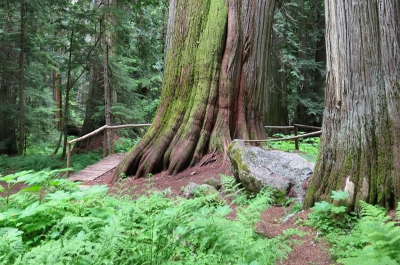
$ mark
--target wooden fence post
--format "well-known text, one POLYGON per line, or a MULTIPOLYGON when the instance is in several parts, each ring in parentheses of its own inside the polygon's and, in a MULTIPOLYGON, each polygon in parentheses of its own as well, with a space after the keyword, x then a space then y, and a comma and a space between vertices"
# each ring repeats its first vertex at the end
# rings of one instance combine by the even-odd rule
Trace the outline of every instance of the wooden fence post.
MULTIPOLYGON (((67 168, 70 168, 70 164, 71 150, 71 143, 68 142, 68 146, 67 159, 67 168)), ((66 178, 70 177, 69 176, 69 170, 67 170, 66 173, 66 178)))
MULTIPOLYGON (((299 139, 297 138, 293 139, 295 140, 295 150, 299 150, 299 139)), ((297 136, 297 131, 298 133, 297 127, 298 126, 294 125, 294 135, 297 136)))
POLYGON ((107 127, 104 131, 103 146, 103 157, 104 159, 107 155, 108 142, 107 133, 108 128, 107 127))

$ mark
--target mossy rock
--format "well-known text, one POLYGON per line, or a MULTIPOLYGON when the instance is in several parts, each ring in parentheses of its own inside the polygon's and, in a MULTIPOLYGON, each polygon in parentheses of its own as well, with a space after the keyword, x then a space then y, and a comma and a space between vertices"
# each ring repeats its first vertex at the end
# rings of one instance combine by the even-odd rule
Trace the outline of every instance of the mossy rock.
POLYGON ((218 179, 212 177, 208 179, 207 179, 202 182, 202 184, 206 184, 211 186, 215 188, 216 190, 220 190, 221 186, 221 181, 218 179))

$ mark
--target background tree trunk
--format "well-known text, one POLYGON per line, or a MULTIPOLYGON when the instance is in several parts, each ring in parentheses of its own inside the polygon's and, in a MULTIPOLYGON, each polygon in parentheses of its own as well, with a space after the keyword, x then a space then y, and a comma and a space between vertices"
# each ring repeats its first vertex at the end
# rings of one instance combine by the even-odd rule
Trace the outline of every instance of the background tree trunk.
POLYGON ((20 43, 19 66, 19 121, 19 138, 18 155, 23 155, 25 148, 25 117, 24 86, 24 71, 25 63, 24 65, 25 58, 24 54, 25 42, 25 26, 24 22, 25 12, 25 1, 21 0, 20 15, 20 43))
MULTIPOLYGON (((265 110, 264 121, 265 125, 276 126, 285 126, 289 125, 288 114, 288 110, 286 101, 287 93, 287 87, 285 73, 280 70, 284 67, 281 63, 280 58, 282 57, 281 52, 281 48, 279 40, 273 33, 272 35, 272 48, 270 54, 268 58, 268 66, 267 75, 268 73, 267 93, 265 103, 265 110)), ((282 132, 282 130, 276 131, 271 129, 272 133, 282 132)), ((288 130, 287 133, 291 133, 288 130)))
POLYGON ((372 0, 362 1, 349 1, 331 0, 325 1, 327 34, 327 87, 325 99, 325 109, 319 156, 309 189, 305 201, 305 207, 311 207, 316 200, 328 200, 332 190, 344 189, 348 191, 350 196, 348 203, 349 209, 357 208, 359 199, 388 208, 393 208, 400 199, 400 117, 399 113, 400 109, 400 5, 398 1, 388 0, 376 1, 372 0))
POLYGON ((274 5, 274 0, 252 0, 248 1, 228 0, 210 0, 194 1, 178 0, 171 2, 170 9, 171 14, 167 37, 167 47, 166 62, 160 106, 151 127, 147 133, 125 157, 118 167, 114 176, 114 182, 123 173, 140 177, 167 169, 170 174, 174 174, 200 161, 204 155, 215 151, 221 153, 225 151, 233 138, 254 139, 265 137, 263 122, 263 111, 266 82, 266 67, 274 5))
MULTIPOLYGON (((17 89, 14 81, 13 76, 15 76, 15 71, 11 69, 5 69, 1 71, 0 96, 0 155, 6 154, 9 155, 15 155, 18 153, 17 146, 17 140, 15 124, 14 120, 17 116, 17 111, 15 107, 17 95, 17 89)), ((16 54, 12 51, 8 45, 4 44, 2 47, 2 52, 7 56, 4 59, 6 65, 13 65, 17 60, 16 54)))

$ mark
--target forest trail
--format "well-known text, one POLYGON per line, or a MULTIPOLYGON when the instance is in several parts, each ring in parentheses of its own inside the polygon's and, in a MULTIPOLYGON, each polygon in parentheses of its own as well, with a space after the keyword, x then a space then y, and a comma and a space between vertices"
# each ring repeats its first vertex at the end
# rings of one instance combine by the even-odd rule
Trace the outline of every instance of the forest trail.
POLYGON ((113 170, 123 158, 124 154, 112 154, 95 163, 75 173, 68 178, 71 181, 83 181, 81 182, 93 181, 111 170, 113 170))

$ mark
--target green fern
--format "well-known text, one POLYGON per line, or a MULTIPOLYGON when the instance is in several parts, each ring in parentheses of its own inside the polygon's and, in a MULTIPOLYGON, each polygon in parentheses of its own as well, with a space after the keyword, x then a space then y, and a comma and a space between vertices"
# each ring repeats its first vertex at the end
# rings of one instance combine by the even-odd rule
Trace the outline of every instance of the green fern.
POLYGON ((18 257, 24 252, 24 248, 21 235, 24 233, 17 229, 13 228, 9 228, 5 227, 6 228, 0 228, 0 264, 5 265, 9 264, 13 264, 18 257))
POLYGON ((166 192, 157 192, 136 198, 125 194, 107 195, 107 186, 96 186, 83 190, 53 178, 43 177, 43 182, 39 181, 40 175, 37 179, 40 183, 30 180, 31 187, 40 184, 49 185, 45 194, 38 191, 22 191, 9 197, 9 207, 0 208, 0 227, 9 227, 0 229, 0 261, 4 264, 157 264, 197 264, 273 264, 286 257, 291 248, 290 237, 294 232, 290 231, 285 235, 278 238, 268 239, 256 232, 255 228, 264 210, 272 204, 272 193, 267 189, 246 205, 237 208, 237 220, 230 220, 225 217, 233 210, 227 205, 215 204, 215 195, 208 195, 188 200, 181 198, 169 198, 166 192))
MULTIPOLYGON (((387 216, 385 210, 378 206, 374 206, 360 200, 361 214, 362 218, 360 220, 356 228, 360 231, 360 240, 363 244, 363 248, 357 251, 355 257, 341 259, 340 262, 347 264, 400 264, 400 222, 394 220, 389 216, 387 216)), ((397 219, 399 215, 399 205, 397 211, 397 219)))

